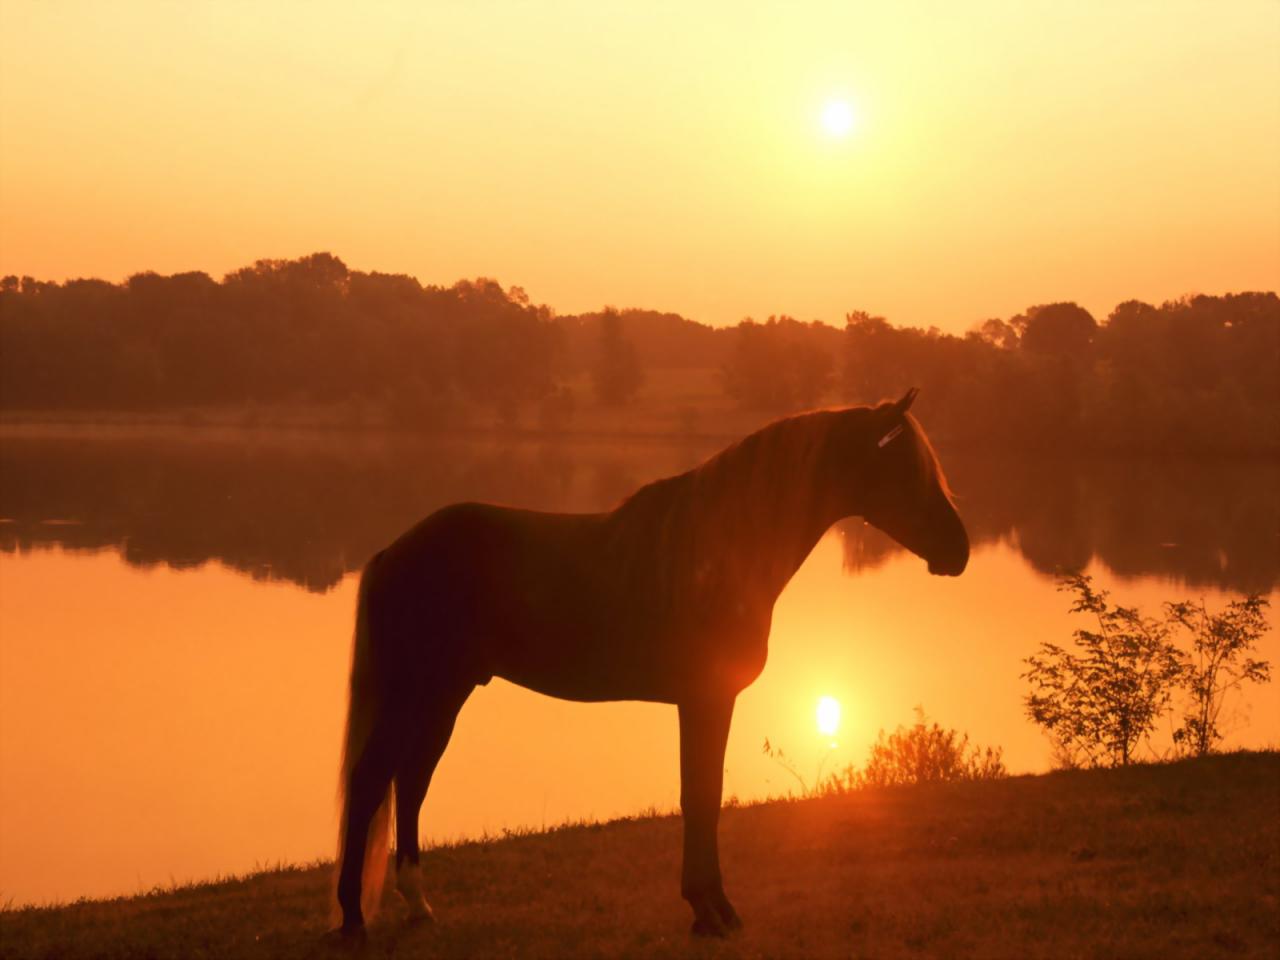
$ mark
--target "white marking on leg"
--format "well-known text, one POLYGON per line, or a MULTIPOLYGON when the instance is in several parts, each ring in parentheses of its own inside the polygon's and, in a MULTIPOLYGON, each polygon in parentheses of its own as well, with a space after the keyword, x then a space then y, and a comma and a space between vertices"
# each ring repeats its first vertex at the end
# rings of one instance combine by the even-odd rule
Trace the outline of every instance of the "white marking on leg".
POLYGON ((396 882, 397 891, 407 905, 411 919, 433 919, 433 913, 423 894, 420 866, 406 862, 397 867, 396 882))

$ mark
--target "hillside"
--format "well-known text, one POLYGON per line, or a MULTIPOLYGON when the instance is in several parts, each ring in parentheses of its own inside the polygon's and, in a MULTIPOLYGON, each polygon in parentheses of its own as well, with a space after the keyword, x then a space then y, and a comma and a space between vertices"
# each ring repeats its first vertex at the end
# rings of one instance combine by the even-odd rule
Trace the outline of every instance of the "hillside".
MULTIPOLYGON (((431 928, 405 928, 393 902, 373 929, 363 956, 522 957, 676 956, 705 957, 1275 957, 1280 946, 1280 757, 1273 751, 1111 771, 1065 772, 997 781, 863 792, 802 802, 779 802, 725 810, 721 832, 726 888, 746 922, 746 931, 727 942, 697 943, 687 936, 688 912, 678 896, 680 822, 676 817, 641 819, 432 850, 424 858, 429 894, 440 921, 431 928)), ((340 953, 318 940, 325 928, 329 869, 285 870, 130 899, 0 913, 0 954, 6 957, 316 957, 340 953)))

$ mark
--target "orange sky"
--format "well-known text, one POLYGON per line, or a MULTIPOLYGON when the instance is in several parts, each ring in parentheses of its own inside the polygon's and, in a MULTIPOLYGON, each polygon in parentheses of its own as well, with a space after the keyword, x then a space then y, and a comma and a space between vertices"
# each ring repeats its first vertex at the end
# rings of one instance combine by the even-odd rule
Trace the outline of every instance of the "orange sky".
POLYGON ((44 3, 4 0, 0 4, 0 271, 54 279, 88 275, 118 280, 138 270, 223 272, 256 259, 331 250, 356 268, 413 273, 427 283, 490 274, 567 313, 610 303, 668 309, 717 324, 780 311, 839 323, 850 308, 954 330, 1043 301, 1073 298, 1103 316, 1118 301, 1280 286, 1280 2, 1139 2, 742 5, 554 3, 44 3), (818 120, 831 99, 849 102, 858 120, 848 137, 832 138, 818 120))

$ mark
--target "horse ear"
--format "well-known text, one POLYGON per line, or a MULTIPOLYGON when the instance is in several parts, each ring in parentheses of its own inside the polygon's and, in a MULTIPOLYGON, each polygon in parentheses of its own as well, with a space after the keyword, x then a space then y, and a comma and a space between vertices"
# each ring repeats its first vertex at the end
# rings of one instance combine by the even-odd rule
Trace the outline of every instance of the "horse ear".
POLYGON ((900 415, 905 414, 910 408, 920 391, 915 387, 910 387, 899 401, 894 404, 895 411, 900 415))

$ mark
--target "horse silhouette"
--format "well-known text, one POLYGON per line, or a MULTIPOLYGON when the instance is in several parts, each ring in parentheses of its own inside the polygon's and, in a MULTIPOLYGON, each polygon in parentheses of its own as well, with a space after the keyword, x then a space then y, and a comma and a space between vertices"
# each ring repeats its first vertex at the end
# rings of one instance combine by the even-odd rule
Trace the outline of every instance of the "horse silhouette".
POLYGON ((456 716, 472 690, 496 676, 549 695, 579 701, 643 700, 677 705, 684 840, 681 891, 693 910, 695 934, 722 935, 742 925, 722 886, 717 837, 725 746, 736 696, 764 669, 773 606, 781 591, 824 532, 839 519, 859 515, 926 560, 931 574, 959 575, 968 563, 969 541, 930 443, 909 410, 915 389, 893 403, 808 413, 777 421, 727 448, 694 470, 644 486, 608 514, 552 514, 474 503, 450 505, 427 517, 370 560, 360 580, 344 755, 337 888, 342 935, 361 938, 385 877, 392 792, 396 819, 396 886, 414 919, 433 916, 420 886, 418 818, 433 772, 450 739, 456 716))

